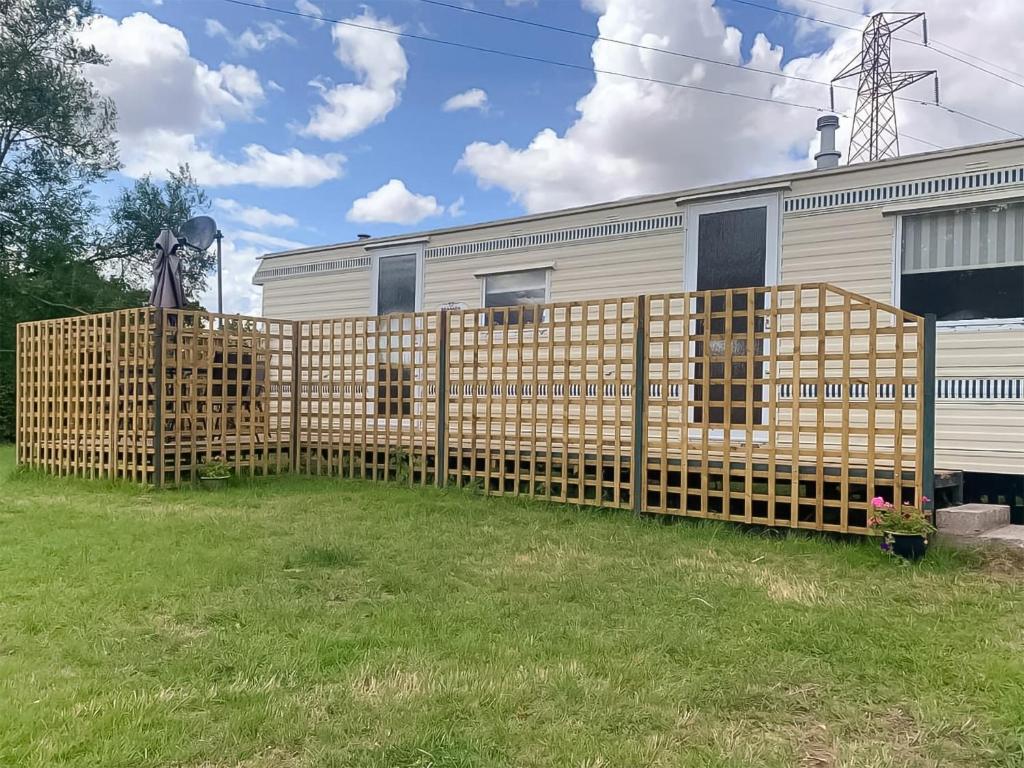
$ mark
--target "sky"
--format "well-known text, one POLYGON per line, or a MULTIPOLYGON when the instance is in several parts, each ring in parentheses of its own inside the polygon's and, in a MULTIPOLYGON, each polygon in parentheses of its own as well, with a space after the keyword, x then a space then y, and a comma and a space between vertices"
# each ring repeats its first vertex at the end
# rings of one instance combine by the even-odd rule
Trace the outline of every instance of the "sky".
MULTIPOLYGON (((1024 36, 1020 35, 1019 0, 919 0, 572 0, 253 0, 249 7, 222 0, 97 0, 99 14, 79 34, 110 58, 108 66, 90 68, 86 75, 117 104, 121 169, 107 189, 187 163, 212 200, 211 211, 224 234, 224 311, 259 314, 260 292, 250 283, 260 255, 285 249, 464 224, 812 167, 816 143, 815 120, 830 106, 827 82, 858 53, 866 13, 904 8, 927 11, 931 47, 920 45, 920 21, 904 29, 892 46, 896 70, 939 70, 942 104, 1008 130, 992 127, 925 103, 935 97, 931 78, 904 90, 898 108, 903 155, 1024 134, 1024 36), (486 12, 575 31, 575 35, 495 18, 486 12), (561 62, 560 66, 478 50, 484 48, 561 62)), ((840 148, 846 151, 855 92, 839 88, 840 148)), ((215 310, 214 279, 201 302, 215 310)))

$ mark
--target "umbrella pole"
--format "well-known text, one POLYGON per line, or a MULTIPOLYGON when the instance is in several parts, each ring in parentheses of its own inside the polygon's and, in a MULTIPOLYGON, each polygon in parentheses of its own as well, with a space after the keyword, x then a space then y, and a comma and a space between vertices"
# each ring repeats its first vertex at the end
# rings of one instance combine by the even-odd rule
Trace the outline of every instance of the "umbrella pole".
POLYGON ((217 247, 217 282, 218 314, 223 314, 222 289, 222 250, 221 248, 222 234, 218 228, 215 236, 217 247))

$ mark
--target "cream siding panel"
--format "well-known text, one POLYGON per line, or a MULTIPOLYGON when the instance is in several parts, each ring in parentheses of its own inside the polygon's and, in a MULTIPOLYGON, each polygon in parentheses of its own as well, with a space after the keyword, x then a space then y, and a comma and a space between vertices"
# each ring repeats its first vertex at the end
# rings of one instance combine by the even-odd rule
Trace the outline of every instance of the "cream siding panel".
MULTIPOLYGON (((680 212, 673 199, 667 199, 653 202, 633 203, 626 202, 614 208, 558 215, 527 222, 517 221, 492 224, 484 223, 473 229, 441 233, 430 236, 429 247, 434 247, 467 242, 542 232, 619 220, 641 218, 680 212)), ((532 250, 519 252, 518 258, 532 260, 539 250, 532 250)), ((517 255, 505 253, 502 257, 517 255)))
POLYGON ((263 316, 285 319, 312 319, 369 314, 370 271, 365 269, 337 273, 268 281, 263 287, 263 316))
POLYGON ((1024 403, 983 401, 972 402, 940 401, 936 409, 936 468, 978 472, 1020 474, 1024 473, 1024 403))
POLYGON ((893 219, 882 216, 880 208, 854 210, 833 210, 815 214, 787 215, 783 218, 781 282, 785 284, 817 282, 827 282, 889 304, 892 299, 893 219))
POLYGON ((1024 377, 1024 329, 954 329, 939 328, 937 334, 936 377, 1024 377))
MULTIPOLYGON (((1024 402, 991 400, 954 400, 942 399, 936 403, 936 466, 945 469, 959 469, 968 471, 1019 474, 1024 472, 1024 402)), ((939 329, 937 333, 936 373, 937 379, 988 378, 1011 378, 1024 376, 1024 329, 962 330, 939 329)))
POLYGON ((513 268, 519 265, 552 263, 555 267, 550 278, 551 301, 567 301, 683 290, 683 232, 677 231, 635 237, 581 243, 557 247, 465 258, 426 260, 424 285, 424 309, 435 309, 445 302, 462 302, 470 306, 480 306, 482 279, 473 276, 476 271, 513 268))

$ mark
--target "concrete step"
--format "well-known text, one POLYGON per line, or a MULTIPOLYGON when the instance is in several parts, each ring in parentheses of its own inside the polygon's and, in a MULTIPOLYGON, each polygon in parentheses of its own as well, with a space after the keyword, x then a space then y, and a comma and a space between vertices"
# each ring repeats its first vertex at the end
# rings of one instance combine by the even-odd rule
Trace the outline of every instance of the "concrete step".
POLYGON ((988 541, 998 541, 1016 547, 1024 548, 1024 525, 1015 525, 1011 524, 990 530, 980 534, 977 538, 988 541))
POLYGON ((1008 526, 1010 521, 1010 509, 1008 505, 969 503, 936 510, 936 522, 939 532, 956 536, 977 536, 986 532, 1008 526))

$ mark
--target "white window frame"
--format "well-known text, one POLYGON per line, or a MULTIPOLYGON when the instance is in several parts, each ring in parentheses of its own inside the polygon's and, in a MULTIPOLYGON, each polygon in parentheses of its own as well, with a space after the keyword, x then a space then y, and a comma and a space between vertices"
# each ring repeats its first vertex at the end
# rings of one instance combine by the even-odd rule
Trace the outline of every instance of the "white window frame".
POLYGON ((765 283, 766 287, 778 284, 781 267, 781 236, 782 220, 781 191, 769 194, 744 196, 687 205, 687 222, 683 263, 683 284, 686 291, 697 291, 699 231, 699 216, 707 214, 761 207, 766 207, 765 283))
MULTIPOLYGON (((705 214, 761 207, 766 208, 766 224, 764 282, 765 286, 778 285, 781 268, 781 246, 782 216, 781 191, 766 194, 735 197, 688 205, 686 214, 687 226, 685 236, 684 267, 684 291, 697 291, 699 236, 699 217, 705 214)), ((768 430, 752 430, 750 436, 752 443, 759 444, 766 443, 768 439, 768 430)), ((709 440, 724 441, 725 428, 706 427, 709 440)), ((746 431, 733 428, 730 432, 730 441, 735 444, 746 443, 746 431)), ((767 390, 768 385, 762 385, 762 397, 767 400, 767 390)), ((701 430, 695 429, 689 434, 691 438, 699 436, 701 430)), ((691 404, 689 418, 693 422, 695 408, 691 404)), ((766 307, 770 306, 770 294, 766 294, 766 307)), ((766 354, 770 343, 766 338, 765 343, 766 354)))
MULTIPOLYGON (((936 320, 936 330, 943 332, 973 332, 991 330, 1017 330, 1024 329, 1024 317, 1018 318, 989 318, 965 320, 936 320)), ((892 280, 892 305, 901 309, 902 255, 903 223, 905 216, 912 216, 932 212, 936 209, 909 210, 894 215, 891 280, 892 280)), ((970 203, 962 206, 947 206, 948 210, 977 207, 985 203, 970 203)))
POLYGON ((424 242, 417 243, 401 244, 374 248, 371 255, 372 259, 369 311, 371 315, 379 315, 378 306, 378 291, 380 264, 380 259, 395 256, 416 255, 415 302, 415 307, 413 311, 422 311, 424 282, 424 242))
POLYGON ((545 264, 533 264, 518 266, 502 267, 475 272, 474 277, 480 278, 480 309, 486 308, 487 284, 487 279, 491 277, 523 272, 544 271, 545 280, 543 301, 538 303, 550 303, 551 287, 551 275, 555 267, 553 263, 545 264))

